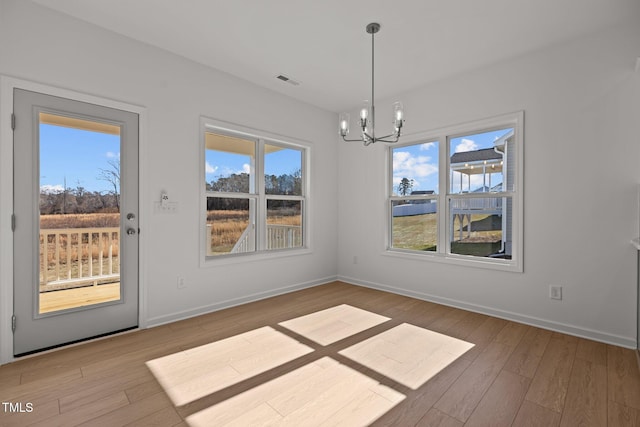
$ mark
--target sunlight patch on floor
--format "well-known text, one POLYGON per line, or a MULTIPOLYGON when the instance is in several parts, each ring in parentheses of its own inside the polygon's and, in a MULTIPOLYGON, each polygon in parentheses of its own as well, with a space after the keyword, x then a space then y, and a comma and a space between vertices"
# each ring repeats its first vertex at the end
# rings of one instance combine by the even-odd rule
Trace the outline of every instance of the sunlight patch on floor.
POLYGON ((278 324, 321 345, 328 345, 390 320, 389 318, 358 308, 344 304, 293 319, 278 324))
POLYGON ((181 406, 300 357, 313 351, 313 349, 269 327, 264 327, 205 345, 145 362, 176 406, 181 406))
POLYGON ((418 388, 475 345, 470 343, 409 324, 405 323, 338 352, 342 355, 382 374, 393 380, 413 389, 418 388))
POLYGON ((220 403, 189 416, 186 420, 190 427, 229 425, 247 426, 252 425, 307 426, 332 425, 367 426, 404 399, 404 395, 328 357, 318 360, 220 403))

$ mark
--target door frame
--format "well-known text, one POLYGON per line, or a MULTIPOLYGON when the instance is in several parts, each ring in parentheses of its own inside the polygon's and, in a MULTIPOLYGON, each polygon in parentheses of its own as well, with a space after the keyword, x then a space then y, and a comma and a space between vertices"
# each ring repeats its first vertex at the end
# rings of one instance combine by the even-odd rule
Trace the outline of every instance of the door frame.
POLYGON ((11 115, 13 111, 14 89, 22 89, 40 93, 94 104, 135 113, 139 115, 139 163, 138 167, 139 177, 139 209, 138 214, 140 227, 142 231, 139 236, 138 305, 138 329, 147 328, 147 302, 146 267, 146 241, 144 228, 147 223, 147 210, 143 202, 145 194, 144 187, 146 172, 144 162, 147 145, 147 109, 141 106, 98 96, 16 78, 0 75, 0 202, 2 206, 0 210, 0 288, 0 365, 17 360, 13 355, 13 335, 11 321, 13 313, 13 288, 14 284, 13 265, 14 258, 13 247, 12 215, 14 211, 13 200, 14 195, 13 134, 11 123, 11 115))

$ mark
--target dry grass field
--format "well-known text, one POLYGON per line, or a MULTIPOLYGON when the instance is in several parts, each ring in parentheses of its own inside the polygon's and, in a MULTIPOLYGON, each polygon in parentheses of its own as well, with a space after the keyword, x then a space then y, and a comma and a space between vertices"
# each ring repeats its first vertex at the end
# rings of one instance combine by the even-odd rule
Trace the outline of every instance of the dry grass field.
MULTIPOLYGON (((211 227, 211 252, 215 254, 222 254, 229 253, 249 225, 249 212, 241 210, 212 210, 207 212, 207 222, 211 227)), ((284 215, 278 215, 269 210, 267 223, 271 225, 280 225, 301 226, 301 216, 298 212, 284 215)))
POLYGON ((240 210, 214 210, 207 212, 207 222, 210 226, 211 234, 211 251, 214 253, 229 253, 233 247, 249 224, 249 212, 240 210))
MULTIPOLYGON (((438 239, 436 213, 428 214, 398 217, 393 218, 393 248, 423 251, 436 251, 438 239)), ((471 236, 467 234, 467 221, 463 225, 463 238, 460 239, 458 231, 460 227, 458 217, 454 221, 454 240, 452 244, 452 253, 481 256, 486 256, 496 251, 496 242, 498 249, 502 234, 500 229, 496 229, 494 218, 490 215, 472 215, 471 236)))
POLYGON ((396 217, 393 218, 393 240, 392 244, 394 248, 415 250, 432 251, 436 251, 437 239, 437 228, 436 213, 430 214, 396 217))
POLYGON ((115 227, 119 227, 120 217, 120 213, 93 213, 89 214, 75 214, 53 215, 40 215, 40 228, 43 229, 80 228, 92 228, 115 227))

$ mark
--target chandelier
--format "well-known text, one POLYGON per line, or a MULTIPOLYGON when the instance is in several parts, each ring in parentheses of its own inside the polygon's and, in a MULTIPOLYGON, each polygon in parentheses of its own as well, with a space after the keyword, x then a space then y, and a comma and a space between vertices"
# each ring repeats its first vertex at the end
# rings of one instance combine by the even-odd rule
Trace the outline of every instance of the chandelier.
POLYGON ((346 139, 349 132, 350 115, 347 113, 341 113, 339 117, 339 133, 342 137, 344 141, 351 142, 361 141, 366 146, 376 142, 382 142, 393 143, 398 142, 404 121, 404 115, 402 103, 396 101, 393 105, 393 118, 394 132, 390 134, 380 137, 376 137, 375 130, 375 117, 374 92, 375 88, 374 83, 374 36, 380 29, 380 23, 371 23, 366 26, 366 32, 371 35, 371 101, 365 101, 365 105, 360 112, 360 119, 361 137, 358 139, 346 139))

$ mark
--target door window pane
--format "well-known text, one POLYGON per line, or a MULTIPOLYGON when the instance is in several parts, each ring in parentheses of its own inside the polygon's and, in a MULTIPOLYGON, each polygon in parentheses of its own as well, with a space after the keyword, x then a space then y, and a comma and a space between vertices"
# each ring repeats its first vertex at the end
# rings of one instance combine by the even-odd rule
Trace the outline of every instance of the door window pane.
POLYGON ((40 112, 39 137, 40 225, 39 240, 39 314, 88 306, 95 304, 120 300, 120 126, 40 112))

